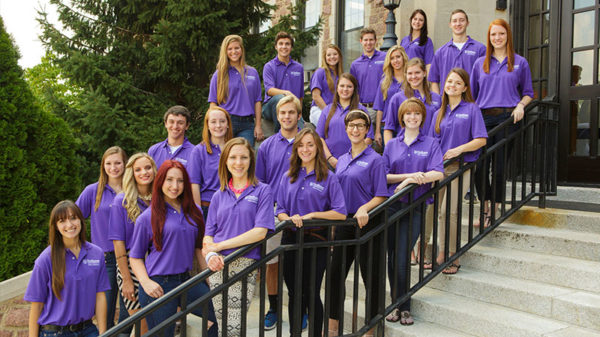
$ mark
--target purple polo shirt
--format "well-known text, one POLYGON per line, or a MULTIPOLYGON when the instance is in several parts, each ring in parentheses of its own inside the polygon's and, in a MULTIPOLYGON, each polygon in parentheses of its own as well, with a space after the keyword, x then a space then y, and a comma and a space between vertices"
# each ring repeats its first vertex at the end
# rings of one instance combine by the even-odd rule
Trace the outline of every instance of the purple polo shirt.
POLYGON ((290 183, 290 178, 287 174, 282 176, 276 200, 277 200, 276 215, 284 213, 290 216, 298 214, 302 216, 312 212, 320 212, 332 210, 345 215, 347 214, 344 198, 344 195, 337 177, 332 172, 328 172, 327 178, 322 181, 317 181, 315 172, 314 170, 307 175, 306 169, 302 167, 299 172, 298 178, 294 183, 290 183))
POLYGON ((352 158, 351 150, 339 158, 336 168, 336 174, 342 189, 346 206, 348 213, 356 213, 359 207, 365 204, 375 197, 387 197, 390 195, 387 189, 385 164, 382 157, 369 146, 356 157, 352 158))
POLYGON ((152 157, 156 165, 159 169, 163 162, 167 160, 174 160, 178 161, 186 167, 187 167, 190 155, 194 147, 194 145, 185 137, 183 143, 176 151, 172 152, 168 144, 168 139, 153 145, 148 149, 148 154, 152 157))
POLYGON ((212 154, 207 153, 205 142, 202 142, 195 146, 190 157, 187 169, 192 184, 198 184, 200 187, 201 200, 203 201, 210 202, 214 193, 220 188, 220 183, 218 175, 218 170, 221 151, 218 145, 211 144, 212 154))
POLYGON ((110 206, 116 196, 115 192, 107 183, 105 186, 100 204, 97 210, 94 210, 98 183, 93 183, 86 187, 79 196, 76 202, 77 206, 81 209, 84 218, 90 218, 91 234, 91 241, 105 252, 110 252, 114 251, 113 243, 108 239, 110 212, 110 206))
MULTIPOLYGON (((133 231, 134 231, 134 222, 129 219, 126 208, 123 204, 124 198, 124 193, 119 193, 114 199, 110 209, 110 215, 108 239, 112 241, 124 241, 128 251, 131 248, 133 231)), ((149 206, 140 198, 137 199, 137 204, 141 212, 144 212, 149 206)))
POLYGON ((189 216, 189 222, 182 212, 177 211, 166 202, 166 217, 163 229, 162 246, 162 251, 157 251, 152 241, 153 234, 151 221, 152 209, 148 207, 137 219, 134 227, 133 238, 130 253, 131 258, 145 259, 145 265, 149 276, 178 274, 192 270, 194 256, 196 248, 201 249, 203 235, 199 231, 197 226, 189 216))
POLYGON ((242 77, 238 70, 234 67, 229 66, 229 72, 228 95, 225 102, 219 105, 217 101, 217 82, 218 76, 216 70, 211 79, 208 100, 209 103, 215 103, 233 115, 240 116, 254 116, 255 112, 254 108, 256 102, 261 102, 261 86, 259 74, 252 66, 246 66, 245 70, 244 82, 242 82, 242 77))
POLYGON ((405 50, 409 60, 416 57, 420 58, 427 64, 431 64, 434 56, 434 46, 432 40, 428 37, 426 43, 422 46, 420 46, 420 37, 418 37, 414 40, 411 41, 411 35, 409 34, 402 39, 400 44, 405 50))
MULTIPOLYGON (((324 139, 332 155, 337 158, 346 152, 351 148, 351 143, 347 135, 344 120, 345 117, 349 111, 349 106, 343 108, 338 102, 336 110, 330 121, 328 129, 328 137, 324 138, 326 120, 332 105, 330 104, 323 109, 317 125, 316 131, 320 137, 324 139)), ((374 137, 374 131, 371 127, 366 137, 373 139, 374 137)), ((366 112, 368 110, 360 104, 357 108, 366 112)))
POLYGON ((485 45, 469 37, 460 51, 454 44, 452 40, 437 50, 433 58, 428 76, 428 80, 431 82, 441 83, 440 86, 442 89, 447 75, 452 68, 459 67, 467 71, 470 76, 475 60, 478 58, 485 55, 486 51, 485 45))
POLYGON ((291 91, 295 96, 301 100, 304 95, 304 70, 303 65, 291 59, 287 65, 279 60, 277 56, 265 64, 263 68, 263 79, 265 90, 264 103, 268 102, 272 96, 268 96, 267 92, 269 89, 274 88, 291 91))
MULTIPOLYGON (((440 143, 442 154, 445 154, 448 150, 467 143, 476 138, 486 138, 488 137, 481 111, 476 103, 469 103, 462 100, 452 111, 449 106, 446 109, 446 113, 440 124, 440 134, 435 132, 435 122, 431 123, 428 135, 437 139, 440 143)), ((479 157, 480 149, 475 151, 464 153, 464 162, 473 162, 479 157)), ((433 115, 432 121, 436 121, 440 110, 433 115)))
POLYGON ((390 100, 394 95, 402 90, 401 87, 402 83, 397 81, 395 77, 393 77, 392 82, 389 87, 387 93, 387 97, 384 101, 382 90, 381 92, 381 87, 383 79, 379 82, 376 93, 375 100, 373 104, 373 110, 385 112, 382 117, 382 121, 385 121, 385 114, 386 108, 390 100))
MULTIPOLYGON (((391 98, 387 106, 387 111, 384 112, 385 118, 385 123, 384 130, 392 130, 399 134, 401 128, 398 118, 398 111, 400 106, 407 98, 403 90, 402 90, 391 98)), ((414 96, 424 103, 426 110, 425 120, 421 129, 424 133, 428 132, 434 113, 438 110, 441 105, 441 99, 439 95, 434 92, 431 92, 431 104, 427 104, 425 96, 421 96, 419 90, 414 90, 414 96)))
POLYGON ((82 245, 78 258, 69 249, 65 249, 65 267, 64 286, 61 292, 61 301, 52 292, 52 272, 51 247, 49 246, 42 252, 35 262, 32 274, 23 299, 29 302, 40 302, 44 304, 43 308, 37 323, 41 325, 58 325, 62 326, 76 324, 92 318, 95 314, 96 293, 111 290, 106 271, 103 252, 101 248, 86 241, 82 245))
MULTIPOLYGON (((224 191, 219 190, 214 194, 209 207, 208 216, 206 223, 205 236, 213 236, 213 241, 217 243, 243 234, 254 228, 266 228, 270 232, 274 231, 273 198, 269 186, 263 183, 259 183, 255 186, 251 185, 242 192, 238 198, 228 187, 224 191)), ((243 256, 253 259, 260 259, 260 247, 257 247, 243 256)), ((219 253, 223 255, 228 255, 240 248, 239 247, 220 251, 219 253)))
POLYGON ((383 66, 386 54, 386 53, 376 50, 371 58, 363 54, 352 62, 350 72, 358 81, 360 103, 374 103, 377 87, 383 73, 383 66))
POLYGON ((491 57, 489 73, 483 72, 483 64, 485 56, 476 60, 473 69, 471 77, 471 89, 473 96, 481 109, 500 107, 515 107, 520 101, 523 96, 529 96, 533 98, 534 94, 532 86, 531 73, 527 60, 520 55, 514 54, 514 64, 512 72, 508 72, 507 57, 500 63, 496 58, 491 57))
MULTIPOLYGON (((328 85, 325 71, 327 70, 323 68, 318 68, 314 73, 311 79, 310 86, 310 90, 316 89, 320 89, 322 98, 326 104, 331 104, 333 100, 334 94, 335 93, 331 92, 328 85)), ((334 86, 334 91, 337 86, 338 80, 338 76, 334 75, 333 71, 328 69, 330 72, 334 86)), ((316 106, 314 99, 311 106, 316 106)))
MULTIPOLYGON (((416 139, 408 146, 404 141, 404 133, 389 141, 384 150, 383 157, 388 174, 404 174, 418 172, 426 172, 433 171, 444 172, 443 159, 443 155, 437 139, 427 136, 420 132, 416 139)), ((414 191, 413 201, 431 189, 431 183, 418 186, 414 191)), ((389 193, 393 196, 395 188, 400 184, 399 183, 389 185, 389 193)), ((408 202, 408 195, 399 200, 403 202, 408 202)), ((434 198, 430 198, 427 203, 432 203, 434 198)))
POLYGON ((281 177, 285 172, 289 170, 290 163, 289 159, 291 156, 293 144, 293 139, 290 141, 283 137, 281 131, 270 137, 261 144, 258 150, 257 155, 256 168, 255 172, 256 176, 260 181, 269 185, 273 196, 276 196, 281 177))

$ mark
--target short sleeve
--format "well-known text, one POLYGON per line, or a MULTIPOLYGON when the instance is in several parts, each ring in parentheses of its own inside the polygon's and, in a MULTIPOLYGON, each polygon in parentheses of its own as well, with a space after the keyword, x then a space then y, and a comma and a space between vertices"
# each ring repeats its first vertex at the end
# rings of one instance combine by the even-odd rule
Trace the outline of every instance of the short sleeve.
POLYGON ((284 213, 291 216, 289 209, 289 205, 287 203, 287 198, 286 198, 290 184, 288 175, 287 174, 283 174, 280 180, 279 187, 277 193, 276 199, 277 205, 275 214, 277 215, 284 213))
POLYGON ((260 193, 255 222, 255 227, 261 227, 266 228, 270 231, 274 231, 275 227, 274 228, 273 198, 270 187, 264 183, 260 193))
POLYGON ((211 78, 209 90, 208 101, 209 103, 213 103, 218 104, 217 97, 217 89, 218 73, 219 72, 215 71, 212 76, 211 78))
POLYGON ((99 259, 100 261, 100 265, 96 286, 96 293, 103 292, 111 290, 111 288, 108 277, 105 265, 105 263, 104 259, 99 259))
POLYGON ((316 131, 319 136, 324 139, 326 138, 324 136, 325 132, 325 126, 327 118, 328 115, 331 108, 332 108, 332 104, 328 104, 322 111, 317 124, 316 131))
POLYGON ((217 230, 217 220, 219 204, 219 194, 224 192, 219 190, 214 194, 210 203, 208 211, 208 215, 205 224, 205 231, 204 236, 214 236, 217 230))
POLYGON ((261 144, 257 152, 256 165, 255 172, 256 178, 260 181, 264 183, 267 183, 267 176, 266 172, 267 162, 266 164, 267 159, 266 148, 269 142, 267 140, 261 144))
MULTIPOLYGON (((254 102, 260 102, 262 101, 261 90, 261 84, 260 77, 255 68, 250 67, 249 66, 250 70, 256 78, 257 82, 255 86, 253 86, 253 92, 254 102)), ((252 106, 252 107, 254 111, 254 106, 252 106)))
POLYGON ((482 71, 482 63, 483 59, 478 59, 474 62, 473 67, 471 73, 470 83, 471 89, 471 93, 474 100, 477 100, 478 95, 479 91, 479 83, 480 71, 482 71))
POLYGON ((135 224, 134 229, 132 240, 132 244, 130 250, 130 257, 135 258, 141 259, 145 258, 147 252, 151 242, 152 238, 152 230, 150 220, 151 218, 150 213, 143 212, 137 219, 135 224))
POLYGON ((336 175, 331 172, 328 176, 329 183, 328 194, 329 202, 330 200, 331 209, 341 214, 347 215, 346 207, 343 192, 341 186, 338 179, 336 175))
POLYGON ((430 156, 427 165, 427 171, 433 171, 444 172, 443 158, 443 154, 442 154, 440 145, 436 140, 432 141, 432 146, 430 152, 430 156))
POLYGON ((201 158, 201 151, 207 151, 199 145, 194 147, 189 157, 188 162, 187 169, 191 184, 201 184, 202 177, 201 166, 202 165, 201 158))
POLYGON ((97 184, 93 184, 87 186, 82 192, 75 203, 80 209, 82 213, 84 218, 88 218, 91 214, 95 204, 95 192, 97 188, 97 184))
MULTIPOLYGON (((381 80, 378 85, 375 95, 375 99, 373 103, 373 109, 377 111, 384 111, 385 108, 383 96, 381 89, 381 87, 383 80, 381 80)), ((388 97, 388 101, 389 99, 391 97, 388 97)))
POLYGON ((44 303, 49 295, 48 293, 50 290, 48 286, 51 282, 52 274, 51 264, 49 255, 44 256, 46 251, 36 259, 32 273, 24 296, 24 300, 30 302, 39 302, 44 303))
POLYGON ((472 139, 479 138, 487 138, 488 136, 487 132, 483 118, 480 108, 475 104, 477 103, 472 103, 471 106, 472 111, 471 132, 472 139))
POLYGON ((323 91, 322 84, 324 82, 323 79, 325 76, 325 70, 322 68, 318 68, 313 75, 311 79, 310 86, 310 90, 318 89, 322 91, 323 91))
POLYGON ((371 175, 373 184, 372 183, 373 189, 373 195, 381 197, 388 197, 389 193, 387 188, 386 171, 386 166, 383 158, 377 155, 377 159, 373 163, 371 175))
POLYGON ((112 204, 110 206, 108 239, 111 240, 126 241, 126 230, 127 214, 126 210, 122 205, 123 198, 119 197, 115 197, 112 204))
POLYGON ((441 47, 434 55, 431 62, 431 66, 428 75, 427 73, 427 78, 429 82, 439 83, 440 81, 439 76, 439 66, 441 51, 441 47))
POLYGON ((267 93, 269 89, 275 87, 275 77, 272 61, 269 61, 264 65, 263 70, 263 82, 265 90, 265 96, 269 96, 267 93))
POLYGON ((400 98, 399 93, 390 98, 384 112, 385 116, 385 123, 384 130, 395 130, 399 124, 397 114, 398 116, 398 110, 400 103, 400 98))
POLYGON ((531 71, 528 63, 526 59, 522 58, 520 73, 519 84, 521 91, 521 98, 524 96, 528 96, 532 98, 534 97, 534 93, 532 85, 531 71))
POLYGON ((425 64, 431 64, 433 60, 434 52, 434 46, 432 41, 431 38, 428 38, 428 40, 425 46, 424 55, 424 60, 425 64))

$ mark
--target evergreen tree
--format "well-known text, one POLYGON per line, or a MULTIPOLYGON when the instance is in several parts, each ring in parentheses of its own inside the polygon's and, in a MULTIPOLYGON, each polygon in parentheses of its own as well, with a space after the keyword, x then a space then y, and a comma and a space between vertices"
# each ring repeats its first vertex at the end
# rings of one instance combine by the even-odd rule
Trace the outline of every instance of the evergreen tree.
POLYGON ((0 17, 0 87, 0 110, 2 114, 0 121, 0 146, 3 150, 0 158, 0 229, 0 281, 32 269, 34 260, 47 244, 47 226, 48 212, 55 203, 64 198, 75 198, 80 181, 76 175, 78 168, 74 150, 77 144, 67 124, 61 119, 50 113, 41 111, 24 78, 22 69, 17 64, 19 55, 12 40, 5 30, 3 21, 0 17))

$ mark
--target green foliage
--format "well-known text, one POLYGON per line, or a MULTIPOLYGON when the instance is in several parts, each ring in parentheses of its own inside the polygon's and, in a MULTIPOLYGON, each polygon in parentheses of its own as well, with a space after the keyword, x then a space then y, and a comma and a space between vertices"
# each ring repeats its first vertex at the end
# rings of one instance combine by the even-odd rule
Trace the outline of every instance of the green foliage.
POLYGON ((0 110, 2 114, 0 121, 0 146, 2 150, 0 157, 0 229, 0 281, 31 269, 34 260, 46 245, 47 239, 47 213, 55 203, 64 198, 74 198, 80 185, 79 177, 73 175, 78 169, 75 151, 77 144, 67 124, 61 119, 49 113, 41 111, 23 76, 23 72, 17 63, 19 56, 11 39, 4 29, 3 21, 0 17, 0 87, 0 110))

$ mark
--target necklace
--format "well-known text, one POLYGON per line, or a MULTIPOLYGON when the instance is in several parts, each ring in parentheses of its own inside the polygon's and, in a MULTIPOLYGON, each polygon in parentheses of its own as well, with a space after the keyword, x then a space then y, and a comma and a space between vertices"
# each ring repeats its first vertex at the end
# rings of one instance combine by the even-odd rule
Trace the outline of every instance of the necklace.
POLYGON ((231 190, 236 194, 241 194, 247 187, 248 189, 249 184, 247 181, 246 185, 242 188, 240 189, 235 189, 233 185, 233 181, 234 180, 230 179, 228 185, 231 190))
POLYGON ((140 195, 139 194, 139 198, 145 201, 151 201, 152 195, 152 193, 150 193, 144 196, 140 195))

